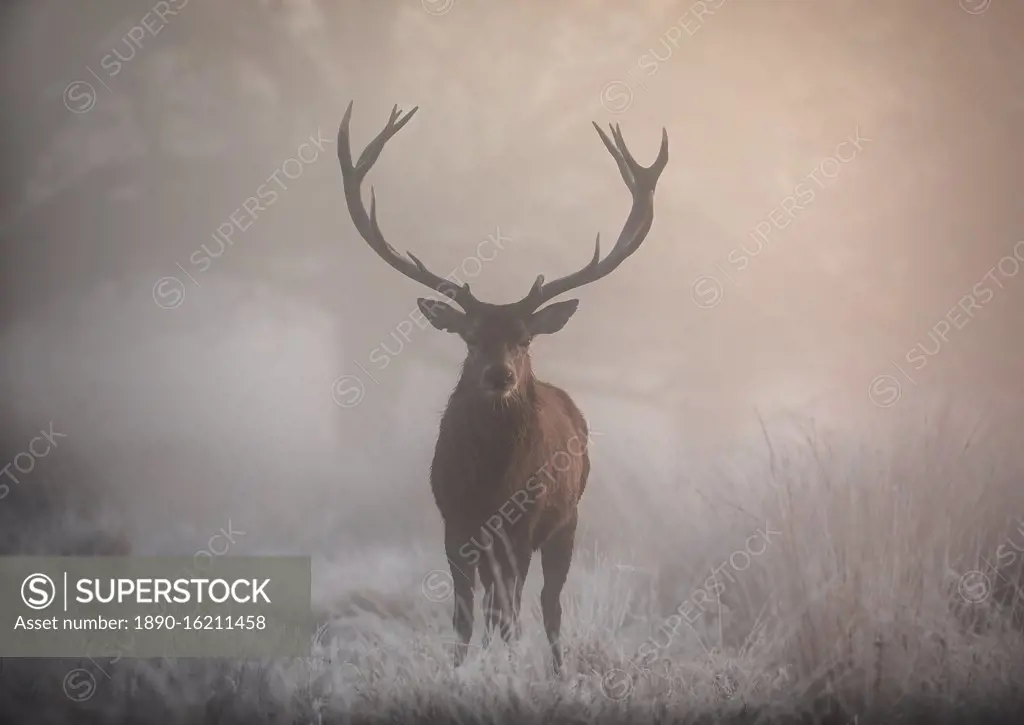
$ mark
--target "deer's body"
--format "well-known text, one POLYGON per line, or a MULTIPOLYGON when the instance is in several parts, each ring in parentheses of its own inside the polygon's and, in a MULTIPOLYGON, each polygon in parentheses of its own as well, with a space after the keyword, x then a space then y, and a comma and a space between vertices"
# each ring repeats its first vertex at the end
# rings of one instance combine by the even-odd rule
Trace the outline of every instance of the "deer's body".
POLYGON ((431 486, 436 504, 446 525, 466 529, 472 536, 518 491, 527 490, 528 503, 520 505, 521 495, 512 506, 523 514, 507 514, 517 522, 505 528, 529 532, 530 550, 537 550, 553 530, 569 522, 584 490, 590 461, 585 449, 589 430, 582 415, 569 396, 561 389, 540 381, 534 381, 535 392, 520 403, 504 408, 482 405, 463 389, 464 382, 453 393, 441 421, 431 469, 431 486), (525 489, 532 475, 538 480, 525 489))
POLYGON ((528 352, 509 353, 516 378, 515 394, 496 398, 482 391, 476 366, 467 363, 441 420, 430 476, 432 493, 444 523, 446 556, 450 565, 456 604, 452 625, 464 644, 472 635, 475 581, 478 570, 484 589, 485 638, 498 628, 505 639, 517 634, 522 590, 534 551, 540 550, 545 580, 542 596, 542 613, 557 665, 561 662, 557 645, 561 617, 560 594, 571 563, 577 519, 577 505, 583 493, 590 467, 587 445, 589 433, 585 419, 566 391, 534 378, 528 352))
POLYGON ((581 270, 546 284, 540 275, 527 295, 517 302, 495 306, 475 299, 466 283, 460 287, 430 272, 413 254, 400 255, 385 240, 378 226, 372 193, 369 214, 363 206, 360 184, 387 142, 409 120, 416 109, 402 116, 395 107, 385 128, 353 164, 348 136, 351 103, 339 128, 338 153, 344 179, 347 206, 357 229, 373 250, 397 271, 452 299, 463 311, 435 299, 419 298, 418 307, 435 328, 459 335, 469 348, 462 373, 442 418, 430 474, 431 488, 445 527, 445 548, 452 575, 455 598, 453 625, 461 643, 455 654, 456 667, 463 661, 473 628, 474 591, 477 572, 484 586, 485 641, 497 627, 506 641, 518 633, 522 589, 533 552, 540 550, 544 579, 541 600, 544 623, 557 671, 563 662, 559 640, 561 617, 560 597, 570 566, 578 517, 577 508, 590 472, 587 423, 565 390, 535 379, 528 348, 536 335, 557 333, 577 310, 578 299, 544 305, 558 295, 607 275, 639 247, 652 225, 654 187, 668 160, 667 133, 663 132, 661 149, 653 166, 643 168, 632 158, 617 127, 612 127, 614 142, 597 129, 633 196, 632 210, 612 251, 601 260, 599 238, 592 261, 581 270))

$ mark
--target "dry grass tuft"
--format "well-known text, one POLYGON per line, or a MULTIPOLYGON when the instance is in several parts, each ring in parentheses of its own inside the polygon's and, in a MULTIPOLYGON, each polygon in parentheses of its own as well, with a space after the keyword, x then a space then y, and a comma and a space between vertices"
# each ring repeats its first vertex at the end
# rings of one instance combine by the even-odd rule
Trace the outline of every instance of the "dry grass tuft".
MULTIPOLYGON (((8 712, 52 713, 53 721, 69 715, 82 721, 241 722, 370 722, 388 712, 407 721, 516 722, 535 720, 597 722, 625 717, 648 721, 703 714, 737 722, 803 716, 868 722, 889 707, 923 704, 939 709, 1021 696, 1024 679, 1020 552, 1024 551, 1024 493, 1020 470, 979 439, 958 440, 939 427, 927 441, 891 438, 888 447, 846 447, 815 432, 800 439, 766 436, 768 448, 760 470, 751 465, 741 480, 715 481, 702 491, 707 508, 688 512, 686 532, 666 532, 666 551, 626 559, 593 544, 581 546, 565 595, 566 674, 551 677, 533 575, 527 586, 523 640, 508 649, 500 642, 487 651, 476 645, 461 670, 451 669, 450 602, 430 603, 419 590, 422 572, 387 593, 349 580, 355 570, 345 567, 345 582, 331 581, 343 568, 321 562, 315 571, 329 611, 309 658, 272 661, 132 661, 115 666, 96 697, 80 705, 62 700, 60 679, 73 663, 5 662, 3 704, 8 712), (11 687, 32 680, 36 694, 50 688, 45 703, 11 687), (767 526, 778 533, 757 539, 767 526)), ((442 562, 424 562, 423 573, 442 562)))

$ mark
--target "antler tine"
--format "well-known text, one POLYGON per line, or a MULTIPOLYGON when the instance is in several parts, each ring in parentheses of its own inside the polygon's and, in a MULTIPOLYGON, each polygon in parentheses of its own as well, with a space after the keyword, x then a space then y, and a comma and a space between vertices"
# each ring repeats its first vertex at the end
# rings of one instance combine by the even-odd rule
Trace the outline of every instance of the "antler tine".
POLYGON ((592 122, 606 148, 613 157, 624 181, 628 186, 633 182, 632 174, 629 169, 628 163, 637 164, 632 156, 628 155, 628 148, 623 154, 623 149, 625 149, 625 143, 621 135, 621 131, 618 125, 608 124, 613 134, 614 142, 608 138, 607 134, 598 126, 596 122, 592 122))
POLYGON ((350 144, 350 122, 353 105, 350 101, 339 127, 337 151, 343 177, 346 202, 350 215, 357 230, 373 251, 392 267, 404 275, 448 297, 465 309, 476 303, 468 284, 459 285, 430 271, 421 261, 410 252, 404 256, 385 240, 378 224, 374 188, 370 187, 370 206, 368 214, 361 197, 361 185, 366 175, 376 162, 385 145, 410 120, 417 110, 418 106, 403 114, 395 104, 383 129, 365 148, 354 165, 350 144))
POLYGON ((618 125, 610 125, 612 139, 595 122, 594 125, 603 143, 615 161, 621 176, 632 195, 632 207, 618 238, 607 257, 600 259, 600 233, 596 237, 594 256, 582 269, 546 284, 543 275, 538 276, 529 293, 518 303, 531 309, 535 309, 551 299, 570 290, 598 280, 609 274, 638 249, 648 233, 653 223, 654 212, 653 203, 656 184, 668 161, 668 143, 667 130, 663 128, 661 143, 658 155, 651 166, 645 167, 637 163, 628 148, 618 125))
POLYGON ((413 116, 418 110, 418 105, 403 116, 397 105, 393 107, 388 121, 381 133, 370 142, 361 154, 357 164, 360 169, 368 170, 375 163, 387 141, 397 133, 413 116))

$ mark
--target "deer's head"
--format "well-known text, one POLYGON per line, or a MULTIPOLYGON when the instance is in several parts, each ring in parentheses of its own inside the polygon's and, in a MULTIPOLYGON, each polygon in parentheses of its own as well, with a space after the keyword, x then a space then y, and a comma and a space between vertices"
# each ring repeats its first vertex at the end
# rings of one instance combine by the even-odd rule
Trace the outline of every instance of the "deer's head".
POLYGON ((656 184, 668 160, 668 133, 663 129, 660 151, 651 167, 640 166, 629 152, 617 124, 611 127, 611 138, 594 123, 604 144, 615 160, 621 175, 632 195, 632 208, 612 250, 603 260, 600 256, 600 234, 591 261, 576 272, 549 282, 540 274, 526 296, 514 303, 495 305, 476 300, 467 284, 458 285, 433 273, 411 252, 401 256, 384 238, 377 223, 375 197, 371 186, 369 211, 364 207, 361 196, 361 183, 387 143, 410 119, 419 107, 403 114, 394 106, 386 126, 353 163, 349 138, 349 126, 352 107, 350 103, 342 120, 338 136, 338 155, 343 177, 347 206, 357 230, 370 247, 394 269, 448 298, 462 310, 435 299, 421 298, 417 300, 419 308, 435 328, 460 336, 469 348, 463 372, 469 383, 476 381, 484 395, 498 400, 513 395, 532 375, 528 346, 536 335, 554 333, 562 329, 577 309, 579 300, 574 299, 543 306, 555 297, 608 275, 640 246, 653 224, 653 199, 656 184))
POLYGON ((478 383, 483 395, 497 398, 513 395, 532 374, 529 347, 534 335, 550 334, 561 330, 578 307, 578 299, 555 303, 537 311, 530 311, 527 307, 516 305, 491 305, 480 303, 463 312, 443 302, 420 297, 417 301, 421 311, 436 328, 459 335, 466 344, 468 351, 463 369, 469 383, 478 383))

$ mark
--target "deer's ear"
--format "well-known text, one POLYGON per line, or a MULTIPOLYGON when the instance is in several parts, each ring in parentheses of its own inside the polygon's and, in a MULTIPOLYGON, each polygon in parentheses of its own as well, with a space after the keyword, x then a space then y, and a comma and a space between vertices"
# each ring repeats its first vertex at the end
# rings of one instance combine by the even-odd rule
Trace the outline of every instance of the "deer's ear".
POLYGON ((466 317, 464 313, 445 303, 436 300, 424 298, 417 298, 417 304, 420 310, 431 324, 437 329, 458 334, 463 330, 466 317))
POLYGON ((562 329, 577 309, 580 300, 574 299, 549 305, 532 314, 528 323, 529 330, 531 335, 544 334, 552 334, 562 329))

